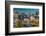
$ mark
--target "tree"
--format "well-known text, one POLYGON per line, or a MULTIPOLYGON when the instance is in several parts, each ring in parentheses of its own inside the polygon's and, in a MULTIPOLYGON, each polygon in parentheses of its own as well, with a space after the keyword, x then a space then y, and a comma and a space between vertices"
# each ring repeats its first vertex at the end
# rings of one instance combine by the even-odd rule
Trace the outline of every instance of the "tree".
POLYGON ((22 22, 22 21, 18 19, 18 21, 16 23, 16 28, 23 27, 22 22))
POLYGON ((36 15, 40 14, 38 13, 40 12, 36 12, 36 15))

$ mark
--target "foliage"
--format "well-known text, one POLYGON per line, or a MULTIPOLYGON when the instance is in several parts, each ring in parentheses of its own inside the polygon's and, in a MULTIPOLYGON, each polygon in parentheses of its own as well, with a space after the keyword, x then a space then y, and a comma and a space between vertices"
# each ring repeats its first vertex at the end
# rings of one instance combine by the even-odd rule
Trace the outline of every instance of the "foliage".
POLYGON ((16 23, 16 28, 22 27, 23 26, 21 21, 19 19, 16 23))

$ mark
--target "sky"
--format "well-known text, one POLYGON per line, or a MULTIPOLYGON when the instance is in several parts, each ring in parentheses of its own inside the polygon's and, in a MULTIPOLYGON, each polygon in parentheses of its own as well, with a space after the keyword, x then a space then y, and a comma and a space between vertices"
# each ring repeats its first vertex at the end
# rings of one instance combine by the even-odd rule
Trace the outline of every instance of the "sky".
POLYGON ((13 8, 14 13, 16 10, 16 12, 25 13, 31 13, 29 12, 34 13, 39 12, 39 9, 35 9, 29 8, 13 8))

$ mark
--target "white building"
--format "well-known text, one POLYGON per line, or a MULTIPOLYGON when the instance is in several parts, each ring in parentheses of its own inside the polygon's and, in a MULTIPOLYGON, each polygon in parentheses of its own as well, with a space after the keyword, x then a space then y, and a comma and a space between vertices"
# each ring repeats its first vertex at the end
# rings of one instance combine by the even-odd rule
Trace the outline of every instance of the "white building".
POLYGON ((32 16, 30 16, 30 19, 31 21, 34 20, 36 19, 32 16))
POLYGON ((24 18, 24 23, 29 24, 29 18, 24 18))

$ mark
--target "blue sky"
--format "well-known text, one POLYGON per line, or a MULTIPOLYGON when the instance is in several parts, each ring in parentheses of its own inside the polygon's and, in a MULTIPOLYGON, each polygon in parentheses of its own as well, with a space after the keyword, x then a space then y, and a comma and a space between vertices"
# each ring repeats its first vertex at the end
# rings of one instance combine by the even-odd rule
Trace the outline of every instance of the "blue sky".
POLYGON ((39 12, 39 9, 34 9, 30 8, 32 9, 26 8, 14 8, 13 10, 17 12, 24 13, 31 13, 29 12, 34 13, 39 12))

